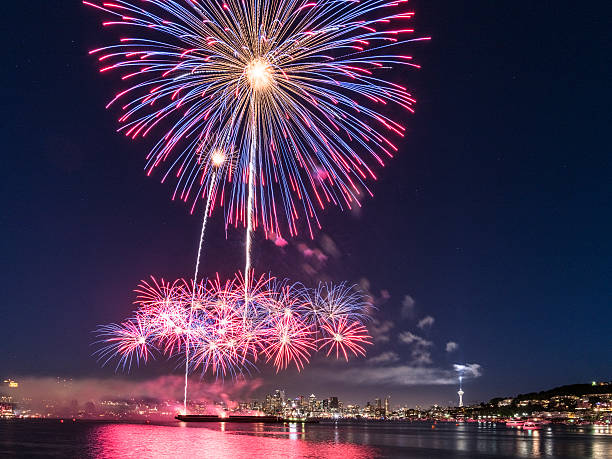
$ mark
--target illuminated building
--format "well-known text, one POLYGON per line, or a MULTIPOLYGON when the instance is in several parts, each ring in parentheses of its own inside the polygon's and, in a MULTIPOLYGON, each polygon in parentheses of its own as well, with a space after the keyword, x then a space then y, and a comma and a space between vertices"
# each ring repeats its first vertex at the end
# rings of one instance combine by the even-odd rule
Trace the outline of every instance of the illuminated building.
POLYGON ((463 407, 463 398, 464 392, 462 389, 462 376, 460 376, 459 379, 459 390, 457 393, 459 397, 459 407, 463 407))
POLYGON ((308 399, 308 407, 310 412, 314 412, 316 408, 316 396, 313 394, 311 394, 308 399))

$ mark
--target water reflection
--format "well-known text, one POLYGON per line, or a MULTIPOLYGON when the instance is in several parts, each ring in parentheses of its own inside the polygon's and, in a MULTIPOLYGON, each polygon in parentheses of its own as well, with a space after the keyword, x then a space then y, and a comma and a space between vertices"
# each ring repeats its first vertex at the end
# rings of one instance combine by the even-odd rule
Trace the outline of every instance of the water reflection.
POLYGON ((540 449, 541 448, 540 441, 540 432, 536 430, 531 430, 527 433, 532 437, 531 450, 531 456, 534 457, 539 457, 541 456, 540 449))
POLYGON ((481 426, 438 423, 433 430, 430 423, 380 423, 376 422, 303 424, 299 423, 277 424, 194 423, 142 424, 118 424, 83 421, 61 423, 57 420, 0 421, 0 456, 37 457, 41 456, 111 458, 196 458, 200 457, 250 459, 261 457, 268 459, 289 457, 354 459, 376 457, 392 457, 414 459, 462 459, 474 457, 559 458, 612 458, 612 432, 605 426, 586 427, 548 426, 533 432, 491 425, 481 426))
MULTIPOLYGON (((174 426, 117 424, 100 425, 93 428, 89 438, 89 454, 93 457, 102 459, 107 458, 161 458, 176 457, 180 458, 195 457, 225 458, 232 459, 245 457, 286 458, 329 458, 358 459, 378 456, 374 448, 359 445, 315 443, 303 441, 292 441, 255 435, 237 435, 229 432, 224 422, 217 430, 202 428, 178 428, 174 426)), ((297 424, 289 425, 288 438, 298 440, 297 424)))

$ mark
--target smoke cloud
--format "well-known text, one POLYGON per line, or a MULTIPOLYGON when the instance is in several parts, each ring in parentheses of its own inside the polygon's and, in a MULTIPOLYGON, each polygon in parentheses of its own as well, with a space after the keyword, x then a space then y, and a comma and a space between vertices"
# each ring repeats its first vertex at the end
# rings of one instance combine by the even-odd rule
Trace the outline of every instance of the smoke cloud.
POLYGON ((405 331, 399 334, 399 341, 412 347, 411 352, 412 364, 417 365, 427 365, 432 363, 430 348, 433 347, 433 342, 425 339, 408 331, 405 331))
POLYGON ((453 366, 455 371, 461 375, 464 379, 471 378, 476 378, 481 376, 482 372, 482 367, 478 364, 454 364, 453 366))
POLYGON ((397 362, 400 358, 398 354, 392 351, 387 351, 389 352, 384 352, 378 355, 367 360, 370 364, 383 364, 397 362))
POLYGON ((452 369, 435 368, 410 365, 403 365, 387 366, 364 368, 352 368, 341 371, 330 371, 325 375, 328 379, 345 383, 349 382, 353 385, 362 385, 374 386, 379 385, 402 386, 435 385, 452 385, 457 383, 457 369, 460 368, 465 372, 463 374, 464 378, 476 378, 481 376, 481 366, 478 364, 455 364, 452 369))
POLYGON ((417 323, 417 327, 421 329, 429 328, 433 325, 435 321, 434 317, 428 315, 422 319, 417 323))
POLYGON ((457 350, 459 346, 456 342, 451 341, 446 343, 446 347, 445 348, 446 352, 453 352, 457 350))
POLYGON ((405 319, 409 319, 413 318, 414 314, 415 301, 410 295, 406 294, 402 302, 401 317, 405 319))
MULTIPOLYGON (((90 402, 96 405, 104 400, 155 400, 182 403, 184 387, 184 377, 176 375, 170 375, 142 381, 130 380, 119 377, 104 379, 93 378, 73 379, 67 379, 47 377, 26 377, 18 378, 19 386, 12 395, 17 400, 28 400, 28 404, 32 409, 41 408, 52 402, 55 406, 82 405, 90 402)), ((235 404, 234 400, 248 400, 249 396, 262 385, 262 379, 244 380, 238 380, 230 383, 217 381, 210 383, 195 379, 191 379, 189 385, 189 400, 198 403, 224 402, 228 408, 232 408, 235 404)))

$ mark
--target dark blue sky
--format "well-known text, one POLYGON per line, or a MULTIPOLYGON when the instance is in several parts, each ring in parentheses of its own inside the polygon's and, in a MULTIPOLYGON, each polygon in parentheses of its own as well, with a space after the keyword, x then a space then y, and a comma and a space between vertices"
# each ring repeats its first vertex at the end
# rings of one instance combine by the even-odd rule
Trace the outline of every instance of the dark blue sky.
MULTIPOLYGON (((313 242, 301 237, 282 250, 259 237, 255 250, 255 268, 311 283, 318 278, 356 282, 366 277, 375 296, 386 290, 390 296, 375 316, 384 331, 369 356, 398 354, 382 367, 365 361, 335 367, 318 361, 300 376, 293 370, 277 377, 264 369, 265 388, 284 385, 290 393, 318 391, 360 401, 389 392, 397 401, 442 403, 455 398, 453 385, 403 385, 402 376, 385 385, 341 384, 324 375, 360 370, 384 373, 422 371, 425 379, 449 371, 453 363, 478 363, 483 375, 466 383, 467 401, 598 379, 612 379, 612 246, 610 133, 610 62, 609 10, 563 1, 520 2, 480 0, 465 2, 412 0, 417 32, 434 38, 410 49, 424 69, 395 76, 409 86, 419 101, 416 115, 405 118, 410 132, 400 144, 400 153, 382 171, 359 215, 331 210, 320 215, 324 229, 313 242), (432 363, 414 364, 415 343, 401 343, 400 334, 408 331, 426 341, 432 363), (304 257, 302 242, 329 255, 326 263, 313 263, 304 257), (415 301, 411 317, 400 315, 406 294, 415 301), (431 327, 418 328, 418 321, 428 315, 436 319, 431 327), (448 353, 445 344, 456 341, 458 350, 448 353), (330 237, 340 256, 330 256, 330 237)), ((116 76, 100 75, 88 51, 113 39, 99 26, 100 16, 75 0, 10 2, 3 27, 2 109, 0 127, 3 141, 2 220, 1 228, 3 280, 0 376, 56 375, 112 377, 112 369, 100 369, 91 355, 92 330, 100 323, 118 321, 130 313, 136 282, 152 274, 172 278, 192 274, 200 216, 190 216, 185 204, 170 201, 171 187, 143 174, 144 157, 151 143, 129 140, 116 133, 115 113, 103 109, 119 86, 116 76)), ((204 272, 229 274, 243 266, 243 233, 231 231, 226 241, 221 214, 212 219, 204 263, 204 272)), ((167 370, 161 365, 134 372, 133 378, 153 376, 167 370)))

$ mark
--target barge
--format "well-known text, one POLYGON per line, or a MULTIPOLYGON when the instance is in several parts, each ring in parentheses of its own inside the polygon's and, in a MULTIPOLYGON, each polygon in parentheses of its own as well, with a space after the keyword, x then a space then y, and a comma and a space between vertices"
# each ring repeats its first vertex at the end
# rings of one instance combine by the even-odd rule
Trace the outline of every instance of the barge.
POLYGON ((180 421, 187 422, 224 422, 247 423, 276 423, 297 422, 308 423, 319 422, 317 421, 308 419, 286 419, 278 416, 260 415, 261 416, 253 415, 231 415, 227 416, 211 415, 197 415, 199 414, 185 415, 179 414, 174 418, 180 421))

